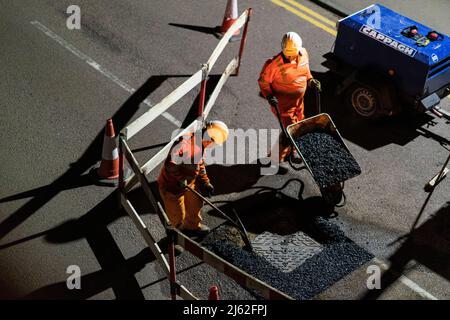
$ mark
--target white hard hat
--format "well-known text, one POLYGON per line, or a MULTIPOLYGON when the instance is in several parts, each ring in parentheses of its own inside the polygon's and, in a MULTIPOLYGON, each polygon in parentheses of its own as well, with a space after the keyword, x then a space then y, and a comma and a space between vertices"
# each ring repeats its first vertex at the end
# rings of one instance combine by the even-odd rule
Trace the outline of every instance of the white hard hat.
POLYGON ((290 31, 292 32, 288 32, 283 36, 281 44, 281 49, 282 49, 285 56, 289 56, 298 55, 298 53, 303 54, 302 49, 302 40, 300 36, 295 32, 290 31))
POLYGON ((206 128, 207 135, 211 138, 211 140, 220 145, 227 140, 229 134, 229 130, 226 124, 223 122, 219 120, 215 120, 211 121, 207 121, 205 126, 206 128))

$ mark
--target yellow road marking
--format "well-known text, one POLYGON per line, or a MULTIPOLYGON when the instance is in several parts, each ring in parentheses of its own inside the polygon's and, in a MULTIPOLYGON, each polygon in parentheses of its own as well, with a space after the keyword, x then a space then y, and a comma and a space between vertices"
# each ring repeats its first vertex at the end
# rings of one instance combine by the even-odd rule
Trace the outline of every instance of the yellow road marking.
POLYGON ((337 34, 337 31, 312 18, 309 16, 285 3, 278 0, 271 0, 271 2, 287 10, 305 20, 309 22, 319 28, 320 28, 325 31, 334 36, 338 35, 337 34))
POLYGON ((302 11, 308 14, 313 17, 314 17, 331 26, 334 28, 336 25, 336 21, 333 21, 325 17, 309 8, 293 0, 285 0, 285 1, 298 8, 302 11))

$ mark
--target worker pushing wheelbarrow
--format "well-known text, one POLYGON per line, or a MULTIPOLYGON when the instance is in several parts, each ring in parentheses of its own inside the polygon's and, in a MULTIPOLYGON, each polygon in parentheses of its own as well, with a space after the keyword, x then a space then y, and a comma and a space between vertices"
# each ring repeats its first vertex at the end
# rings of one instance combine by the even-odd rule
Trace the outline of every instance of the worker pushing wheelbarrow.
POLYGON ((261 72, 258 82, 263 96, 268 100, 273 112, 279 121, 282 131, 279 141, 279 159, 272 159, 276 153, 271 150, 271 161, 289 161, 290 165, 294 167, 292 163, 302 161, 317 183, 326 202, 332 205, 340 205, 345 198, 343 191, 345 181, 360 174, 361 169, 345 144, 329 115, 321 114, 320 99, 321 86, 319 81, 313 78, 309 68, 309 62, 307 50, 302 47, 302 39, 296 32, 288 32, 283 36, 281 44, 282 52, 266 62, 261 72), (314 88, 316 95, 317 116, 304 120, 304 98, 307 88, 314 88), (295 156, 297 161, 293 161, 295 156))
MULTIPOLYGON (((283 37, 281 43, 282 51, 272 58, 266 61, 262 69, 258 82, 262 95, 267 99, 272 108, 272 112, 279 120, 283 129, 291 124, 304 119, 304 97, 308 88, 318 88, 320 91, 320 82, 312 77, 309 66, 309 59, 307 50, 302 45, 302 39, 296 32, 288 32, 283 37)), ((277 162, 283 162, 289 158, 288 156, 292 150, 289 140, 286 135, 280 135, 279 142, 279 152, 271 152, 271 163, 277 162)))

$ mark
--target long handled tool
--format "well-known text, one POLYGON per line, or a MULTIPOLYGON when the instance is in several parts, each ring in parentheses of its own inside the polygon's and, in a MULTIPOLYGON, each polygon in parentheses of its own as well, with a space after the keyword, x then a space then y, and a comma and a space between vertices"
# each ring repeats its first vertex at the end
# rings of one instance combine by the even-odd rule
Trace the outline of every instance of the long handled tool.
POLYGON ((444 173, 447 165, 450 161, 450 153, 448 157, 446 160, 437 176, 438 177, 433 178, 426 186, 426 188, 430 188, 429 194, 426 199, 418 215, 415 220, 410 232, 411 233, 415 230, 416 226, 418 223, 434 191, 438 184, 443 178, 445 175, 444 173))
POLYGON ((290 143, 291 143, 291 148, 290 152, 287 156, 288 162, 291 167, 296 171, 302 170, 305 167, 303 166, 295 166, 292 159, 293 157, 294 151, 294 147, 290 141, 290 139, 286 129, 283 124, 281 118, 281 113, 279 109, 278 105, 273 105, 274 109, 276 110, 277 118, 286 140, 290 143))
POLYGON ((447 159, 440 170, 439 173, 430 180, 425 187, 426 190, 429 190, 434 189, 434 188, 446 175, 449 171, 449 170, 447 167, 447 166, 450 161, 450 153, 447 159))
POLYGON ((321 90, 317 87, 315 87, 316 101, 316 115, 320 114, 321 112, 321 90))
POLYGON ((449 120, 450 120, 450 112, 449 112, 445 110, 439 106, 434 106, 436 107, 431 108, 431 112, 432 112, 436 115, 441 118, 443 118, 443 117, 449 120))
MULTIPOLYGON (((278 105, 273 105, 274 108, 276 112, 278 121, 281 128, 287 141, 290 141, 289 135, 281 120, 281 113, 279 109, 278 105)), ((316 115, 320 114, 321 112, 321 90, 317 87, 315 87, 315 93, 316 111, 316 115)), ((293 164, 292 160, 294 149, 292 146, 290 154, 287 157, 288 161, 290 165, 294 170, 298 171, 304 168, 303 166, 297 167, 293 164)))
POLYGON ((425 189, 428 193, 428 195, 420 210, 420 211, 415 220, 411 228, 409 233, 402 236, 397 239, 389 244, 390 245, 403 240, 409 237, 414 231, 421 218, 424 211, 427 206, 430 199, 439 182, 444 178, 446 173, 448 170, 446 167, 450 161, 450 153, 449 155, 443 166, 440 170, 438 174, 434 177, 426 184, 425 189))
POLYGON ((234 214, 236 218, 236 222, 232 219, 225 213, 216 206, 210 201, 193 188, 186 184, 186 188, 195 194, 209 205, 215 210, 218 212, 235 227, 238 229, 245 244, 244 250, 245 249, 248 251, 253 251, 253 249, 245 228, 242 223, 235 211, 234 214))

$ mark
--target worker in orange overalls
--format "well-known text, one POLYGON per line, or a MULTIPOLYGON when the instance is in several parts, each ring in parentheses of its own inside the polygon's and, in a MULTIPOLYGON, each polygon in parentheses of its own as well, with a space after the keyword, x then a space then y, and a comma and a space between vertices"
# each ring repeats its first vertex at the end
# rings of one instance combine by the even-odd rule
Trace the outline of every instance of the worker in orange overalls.
MULTIPOLYGON (((277 117, 275 106, 280 109, 281 122, 284 127, 304 119, 304 98, 307 87, 315 86, 320 91, 320 82, 312 77, 309 66, 308 52, 302 46, 302 39, 296 32, 288 32, 283 36, 281 44, 282 50, 279 54, 268 60, 265 64, 260 74, 258 81, 262 95, 267 99, 275 116, 277 117)), ((282 132, 279 139, 279 161, 283 162, 291 150, 290 144, 282 132)))
POLYGON ((214 193, 214 188, 207 175, 204 159, 204 149, 215 144, 220 145, 228 139, 228 129, 225 123, 221 121, 211 121, 206 123, 200 134, 190 133, 180 137, 172 146, 162 168, 158 179, 159 191, 165 206, 166 213, 172 225, 189 235, 196 236, 206 235, 210 231, 209 227, 202 223, 201 210, 204 201, 185 187, 188 186, 198 191, 202 189, 210 196, 214 193))

